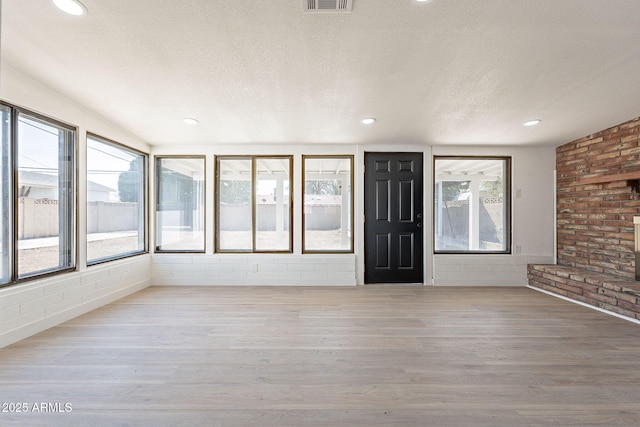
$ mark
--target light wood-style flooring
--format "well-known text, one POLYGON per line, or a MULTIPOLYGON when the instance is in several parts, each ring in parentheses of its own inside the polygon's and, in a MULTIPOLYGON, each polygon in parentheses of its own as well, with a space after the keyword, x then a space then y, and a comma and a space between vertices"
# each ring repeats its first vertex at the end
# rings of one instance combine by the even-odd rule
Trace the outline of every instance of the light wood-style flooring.
POLYGON ((428 426, 640 426, 640 325, 632 323, 525 288, 441 288, 387 285, 346 288, 246 287, 153 287, 0 350, 0 403, 27 403, 28 413, 0 412, 0 426, 428 426), (33 405, 44 403, 57 412, 33 412, 33 405), (63 412, 67 403, 72 411, 63 412))

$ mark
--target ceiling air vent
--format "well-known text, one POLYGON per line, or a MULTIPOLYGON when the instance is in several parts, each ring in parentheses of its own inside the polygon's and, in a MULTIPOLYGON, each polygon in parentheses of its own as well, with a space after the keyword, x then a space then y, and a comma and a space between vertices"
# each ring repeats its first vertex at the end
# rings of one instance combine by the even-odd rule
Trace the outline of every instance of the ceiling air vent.
POLYGON ((352 12, 352 4, 353 0, 303 0, 304 10, 306 12, 315 13, 348 12, 352 12))

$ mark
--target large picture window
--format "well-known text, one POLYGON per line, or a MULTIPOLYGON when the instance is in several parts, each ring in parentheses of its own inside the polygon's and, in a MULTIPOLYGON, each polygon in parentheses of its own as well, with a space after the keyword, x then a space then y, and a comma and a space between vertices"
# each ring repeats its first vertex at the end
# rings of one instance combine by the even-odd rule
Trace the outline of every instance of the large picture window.
POLYGON ((204 157, 169 156, 156 158, 156 252, 204 252, 205 248, 205 161, 204 157))
POLYGON ((435 253, 511 253, 510 195, 510 158, 496 157, 436 157, 434 161, 434 222, 435 253))
POLYGON ((87 264, 93 264, 146 252, 146 209, 147 155, 94 135, 87 135, 87 264))
POLYGON ((292 156, 221 156, 216 158, 216 252, 292 252, 292 219, 291 186, 292 156))
POLYGON ((17 111, 16 165, 18 173, 16 185, 17 209, 16 213, 18 250, 17 255, 17 278, 24 278, 75 267, 75 202, 75 129, 31 113, 17 111))
POLYGON ((352 193, 353 179, 353 156, 303 156, 303 173, 304 177, 303 198, 303 252, 307 253, 322 252, 353 252, 353 215, 352 211, 353 201, 352 193))

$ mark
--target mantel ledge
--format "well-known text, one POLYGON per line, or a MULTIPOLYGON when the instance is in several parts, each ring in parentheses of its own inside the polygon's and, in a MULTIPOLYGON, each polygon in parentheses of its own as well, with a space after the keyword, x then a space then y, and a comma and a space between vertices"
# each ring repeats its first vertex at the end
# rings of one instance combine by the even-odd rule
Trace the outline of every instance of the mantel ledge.
POLYGON ((629 172, 623 172, 593 176, 585 177, 579 179, 577 183, 581 185, 597 184, 601 184, 614 182, 619 181, 636 181, 640 180, 640 171, 633 171, 629 172))

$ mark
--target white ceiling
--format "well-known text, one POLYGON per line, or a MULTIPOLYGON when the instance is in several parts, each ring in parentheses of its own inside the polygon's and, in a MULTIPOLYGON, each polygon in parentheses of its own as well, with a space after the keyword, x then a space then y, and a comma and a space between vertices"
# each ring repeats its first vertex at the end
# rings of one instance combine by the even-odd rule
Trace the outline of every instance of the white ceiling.
POLYGON ((435 0, 423 4, 412 0, 354 0, 351 14, 305 14, 300 0, 82 0, 89 14, 76 19, 55 9, 50 0, 3 0, 0 59, 8 65, 49 86, 102 115, 151 144, 302 143, 415 144, 558 145, 640 115, 640 0, 435 0), (528 128, 521 124, 532 117, 544 120, 540 125, 528 128), (197 117, 200 126, 183 125, 182 117, 197 117), (366 127, 359 122, 366 116, 377 117, 377 123, 366 127))

